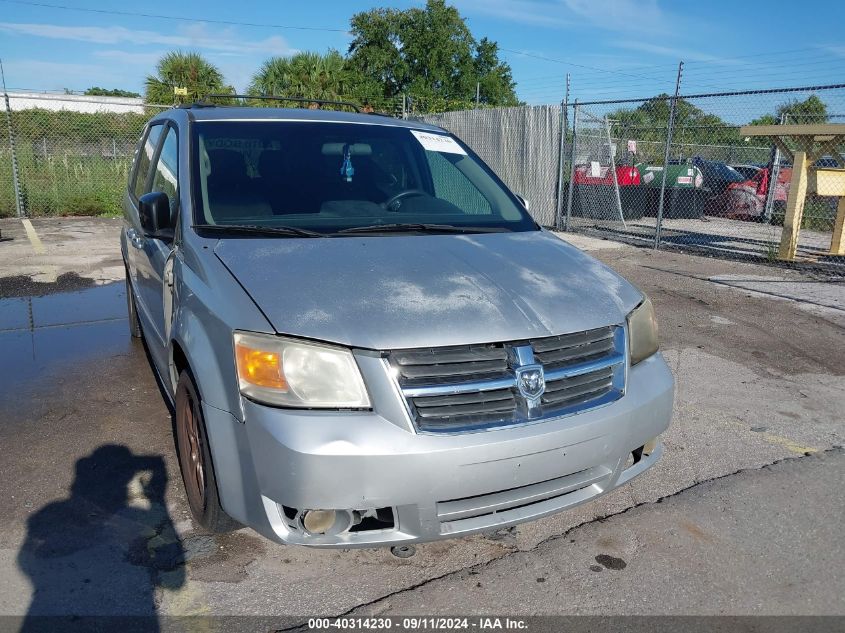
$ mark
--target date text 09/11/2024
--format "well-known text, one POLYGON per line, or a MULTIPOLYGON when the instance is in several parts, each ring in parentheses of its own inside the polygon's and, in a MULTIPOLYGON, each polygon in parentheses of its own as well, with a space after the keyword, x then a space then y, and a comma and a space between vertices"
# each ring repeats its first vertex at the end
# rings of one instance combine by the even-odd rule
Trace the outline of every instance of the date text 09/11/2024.
POLYGON ((395 618, 389 617, 351 617, 329 618, 313 618, 308 621, 308 630, 328 630, 332 629, 351 630, 389 630, 394 629, 402 631, 423 630, 441 631, 446 630, 524 630, 528 628, 528 624, 525 620, 517 618, 481 617, 474 618, 460 617, 409 617, 395 618))

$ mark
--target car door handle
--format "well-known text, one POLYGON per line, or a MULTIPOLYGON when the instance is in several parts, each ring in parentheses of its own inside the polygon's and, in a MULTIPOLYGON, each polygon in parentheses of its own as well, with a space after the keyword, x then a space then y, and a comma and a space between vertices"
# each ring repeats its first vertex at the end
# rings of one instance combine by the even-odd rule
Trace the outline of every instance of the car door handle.
POLYGON ((132 246, 138 249, 142 249, 144 244, 144 239, 135 228, 128 228, 126 231, 127 238, 132 246))

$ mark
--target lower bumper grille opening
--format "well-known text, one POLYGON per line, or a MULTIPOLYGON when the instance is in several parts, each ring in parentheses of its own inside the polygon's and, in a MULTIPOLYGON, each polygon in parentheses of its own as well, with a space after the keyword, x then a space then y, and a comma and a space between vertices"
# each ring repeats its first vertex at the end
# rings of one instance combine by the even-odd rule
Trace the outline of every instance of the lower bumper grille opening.
POLYGON ((487 522, 491 524, 507 521, 510 515, 518 515, 519 511, 532 506, 555 506, 566 507, 568 498, 577 496, 595 484, 604 481, 612 474, 611 468, 604 466, 597 466, 561 477, 519 487, 476 496, 438 502, 437 507, 438 518, 443 532, 455 531, 463 525, 473 524, 475 528, 481 523, 487 522))

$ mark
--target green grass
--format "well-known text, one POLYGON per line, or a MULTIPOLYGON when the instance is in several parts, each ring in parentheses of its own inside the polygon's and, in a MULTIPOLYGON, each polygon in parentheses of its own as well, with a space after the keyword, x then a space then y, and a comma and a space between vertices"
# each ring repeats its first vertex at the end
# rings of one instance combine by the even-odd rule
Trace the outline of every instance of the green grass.
MULTIPOLYGON (((806 200, 803 212, 801 226, 802 229, 813 230, 823 232, 832 232, 836 216, 836 205, 831 203, 829 198, 822 198, 810 195, 806 200)), ((783 226, 785 213, 785 205, 781 204, 773 209, 771 224, 781 226, 783 226)))
MULTIPOLYGON (((25 214, 32 216, 69 215, 119 215, 134 147, 145 123, 158 109, 149 108, 146 113, 86 113, 35 109, 12 112, 12 121, 25 214), (110 153, 118 153, 116 158, 109 157, 110 153)), ((5 133, 0 142, 0 217, 16 215, 10 148, 5 133)))
MULTIPOLYGON (((97 156, 82 156, 66 153, 45 158, 34 154, 31 150, 25 149, 17 152, 23 202, 26 214, 30 216, 79 215, 104 215, 113 217, 121 214, 121 204, 126 185, 131 159, 121 157, 114 159, 97 156)), ((11 165, 7 155, 0 157, 0 217, 16 215, 11 165)))

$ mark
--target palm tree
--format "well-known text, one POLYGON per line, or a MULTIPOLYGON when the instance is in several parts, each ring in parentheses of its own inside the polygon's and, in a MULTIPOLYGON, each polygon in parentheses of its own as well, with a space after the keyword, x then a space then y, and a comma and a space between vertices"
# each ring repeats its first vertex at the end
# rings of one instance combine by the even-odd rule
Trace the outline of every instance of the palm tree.
MULTIPOLYGON (((352 90, 351 74, 345 60, 339 52, 331 50, 324 55, 313 52, 302 52, 288 58, 274 57, 265 61, 261 68, 253 77, 249 90, 250 94, 259 95, 272 95, 310 99, 341 100, 349 95, 352 90)), ((278 105, 266 102, 262 105, 278 105)))
POLYGON ((234 88, 226 84, 223 75, 219 69, 197 53, 191 52, 172 51, 163 56, 156 65, 156 76, 149 75, 145 81, 145 99, 147 103, 164 104, 192 102, 200 100, 209 94, 234 94, 234 88), (173 88, 186 88, 187 95, 176 94, 173 88))

